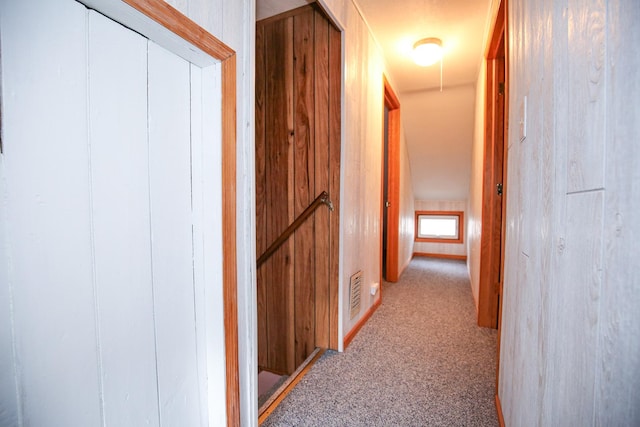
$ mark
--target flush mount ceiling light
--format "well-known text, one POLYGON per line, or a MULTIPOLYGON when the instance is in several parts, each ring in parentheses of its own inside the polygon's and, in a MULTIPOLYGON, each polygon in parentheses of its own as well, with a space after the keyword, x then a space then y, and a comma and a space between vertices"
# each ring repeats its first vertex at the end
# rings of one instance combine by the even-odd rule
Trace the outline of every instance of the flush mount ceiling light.
POLYGON ((437 38, 425 38, 416 42, 413 47, 413 58, 415 63, 420 66, 429 66, 434 64, 442 58, 442 41, 437 38))

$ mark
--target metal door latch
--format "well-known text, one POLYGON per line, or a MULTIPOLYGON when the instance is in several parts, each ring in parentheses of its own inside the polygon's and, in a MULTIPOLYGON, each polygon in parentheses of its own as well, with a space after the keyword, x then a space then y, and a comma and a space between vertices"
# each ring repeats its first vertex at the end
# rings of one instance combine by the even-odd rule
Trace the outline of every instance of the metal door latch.
POLYGON ((496 185, 497 195, 502 196, 503 192, 503 185, 504 184, 500 183, 496 185))

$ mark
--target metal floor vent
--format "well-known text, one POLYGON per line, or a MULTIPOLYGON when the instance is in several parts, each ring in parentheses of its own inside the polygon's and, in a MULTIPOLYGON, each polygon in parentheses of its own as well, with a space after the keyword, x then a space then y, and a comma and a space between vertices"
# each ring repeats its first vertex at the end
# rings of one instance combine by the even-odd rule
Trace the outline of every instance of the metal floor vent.
POLYGON ((361 306, 361 290, 362 278, 363 272, 359 271, 350 277, 350 319, 352 319, 360 312, 361 306))

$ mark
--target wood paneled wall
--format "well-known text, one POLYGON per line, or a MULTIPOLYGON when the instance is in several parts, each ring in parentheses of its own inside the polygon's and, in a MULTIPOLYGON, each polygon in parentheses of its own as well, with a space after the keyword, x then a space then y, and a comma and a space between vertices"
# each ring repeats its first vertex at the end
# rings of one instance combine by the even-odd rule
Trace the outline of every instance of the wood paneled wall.
POLYGON ((272 371, 291 374, 317 346, 337 348, 337 310, 340 153, 340 74, 341 49, 340 34, 316 7, 308 6, 259 22, 257 26, 256 123, 256 174, 257 256, 261 255, 289 224, 323 191, 327 191, 336 208, 332 213, 322 205, 258 271, 258 290, 259 366, 272 371))
POLYGON ((510 0, 509 10, 511 89, 509 109, 511 127, 509 133, 506 248, 499 393, 506 425, 640 425, 640 280, 637 271, 640 254, 640 190, 640 81, 637 75, 640 65, 637 46, 640 39, 640 3, 634 0, 559 0, 547 3, 536 0, 510 0), (526 138, 520 133, 520 120, 526 120, 526 138))

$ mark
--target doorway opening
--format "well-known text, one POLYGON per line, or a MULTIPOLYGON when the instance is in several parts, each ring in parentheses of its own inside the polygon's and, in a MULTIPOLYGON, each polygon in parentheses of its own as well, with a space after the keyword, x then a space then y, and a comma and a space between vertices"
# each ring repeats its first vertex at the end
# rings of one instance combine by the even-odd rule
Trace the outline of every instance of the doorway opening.
POLYGON ((503 426, 501 405, 497 390, 498 386, 500 362, 500 345, 503 285, 505 226, 507 165, 508 145, 508 102, 509 96, 507 0, 501 0, 495 18, 493 28, 487 49, 486 60, 485 149, 483 187, 482 234, 481 241, 478 325, 498 329, 497 339, 496 376, 496 404, 499 417, 503 426))
POLYGON ((498 328, 501 289, 502 285, 504 228, 503 213, 505 206, 506 151, 505 147, 508 124, 506 115, 508 94, 508 77, 507 73, 505 25, 505 1, 501 1, 486 56, 487 77, 486 85, 485 126, 485 148, 483 184, 482 233, 481 242, 479 298, 478 311, 478 326, 498 328))
POLYGON ((399 155, 400 145, 400 103, 394 91, 386 77, 383 78, 384 90, 383 121, 383 153, 382 204, 381 209, 382 213, 381 236, 381 274, 383 279, 390 282, 397 282, 399 273, 398 268, 398 243, 399 221, 399 197, 400 175, 399 155))
POLYGON ((258 21, 256 27, 256 241, 257 257, 258 361, 259 381, 263 379, 263 390, 259 390, 261 406, 259 412, 261 419, 273 401, 272 397, 287 388, 327 348, 338 349, 338 297, 341 119, 342 43, 340 32, 316 3, 280 13, 258 21))

